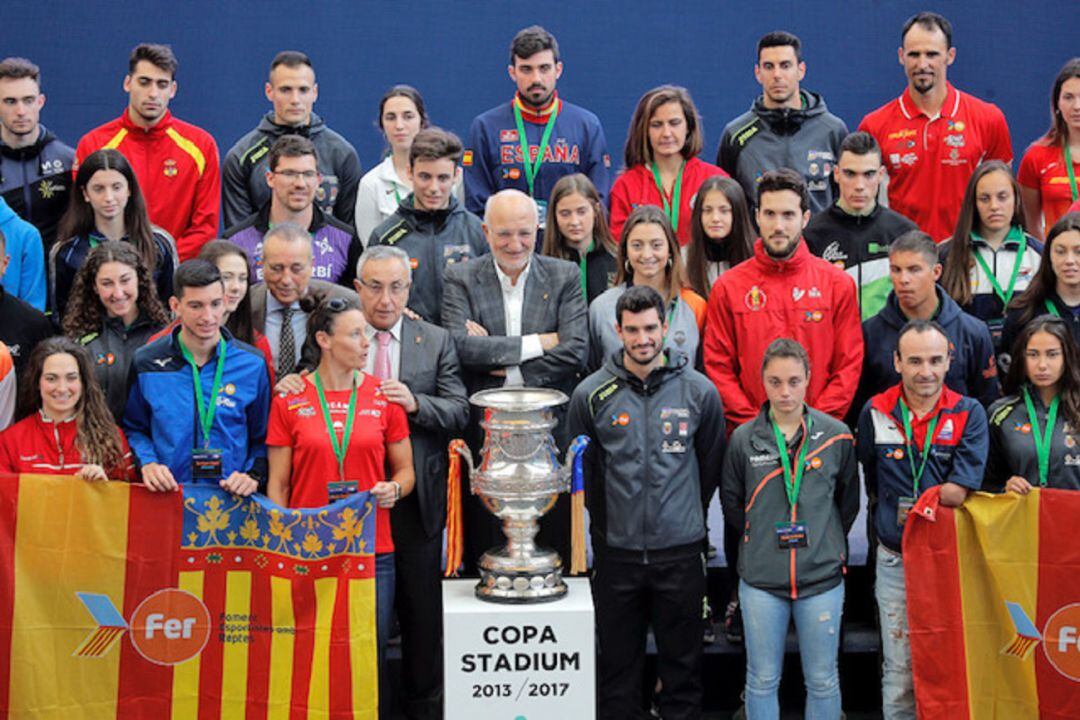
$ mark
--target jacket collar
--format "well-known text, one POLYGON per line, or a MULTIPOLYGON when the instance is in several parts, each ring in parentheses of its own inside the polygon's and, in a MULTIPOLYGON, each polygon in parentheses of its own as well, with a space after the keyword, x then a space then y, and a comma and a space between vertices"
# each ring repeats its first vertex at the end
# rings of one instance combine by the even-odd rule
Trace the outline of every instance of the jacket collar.
MULTIPOLYGON (((263 235, 270 230, 269 222, 272 199, 265 203, 259 210, 254 221, 254 227, 263 235)), ((327 224, 326 215, 317 202, 313 202, 312 207, 313 211, 312 218, 307 230, 312 236, 325 225, 327 224)))
POLYGON ((560 113, 562 108, 562 102, 555 90, 548 104, 541 108, 535 109, 527 103, 521 100, 519 93, 515 93, 511 103, 519 107, 524 121, 539 124, 547 123, 552 113, 560 113))
POLYGON ((137 137, 156 137, 164 134, 173 126, 173 115, 167 109, 161 119, 153 126, 149 128, 144 128, 136 124, 131 120, 129 109, 125 108, 120 118, 121 127, 137 137))
MULTIPOLYGON (((960 94, 951 84, 946 82, 946 96, 938 117, 949 118, 954 117, 958 111, 960 94)), ((904 117, 910 120, 917 116, 927 117, 924 112, 920 110, 913 100, 909 86, 899 97, 899 104, 904 117)))
MULTIPOLYGON (((896 385, 873 397, 871 401, 871 406, 883 413, 898 418, 900 417, 899 402, 903 392, 903 386, 902 381, 896 385)), ((942 411, 948 411, 956 408, 963 396, 947 387, 943 386, 942 391, 936 404, 929 413, 923 416, 922 421, 930 418, 942 411)), ((918 423, 913 416, 912 420, 913 424, 918 423)))
POLYGON ((754 244, 754 259, 762 269, 771 272, 781 274, 793 273, 801 270, 811 256, 804 240, 801 236, 797 247, 792 256, 785 260, 778 260, 772 257, 766 252, 763 240, 759 237, 754 244))

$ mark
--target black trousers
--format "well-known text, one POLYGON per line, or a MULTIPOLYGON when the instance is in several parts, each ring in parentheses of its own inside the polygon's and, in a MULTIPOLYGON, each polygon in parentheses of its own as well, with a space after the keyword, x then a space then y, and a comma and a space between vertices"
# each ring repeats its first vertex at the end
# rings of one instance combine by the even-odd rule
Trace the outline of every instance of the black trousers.
POLYGON ((699 556, 647 565, 615 561, 597 554, 591 581, 599 641, 598 717, 602 720, 638 720, 648 717, 641 700, 647 632, 652 627, 658 651, 657 667, 662 689, 659 699, 661 716, 666 720, 700 720, 702 713, 701 657, 702 653, 701 604, 706 585, 703 559, 699 556))
POLYGON ((442 540, 441 533, 429 538, 423 531, 417 498, 414 494, 402 499, 393 510, 391 528, 395 546, 396 580, 395 607, 400 625, 402 661, 400 706, 409 720, 442 720, 443 674, 441 564, 442 540))

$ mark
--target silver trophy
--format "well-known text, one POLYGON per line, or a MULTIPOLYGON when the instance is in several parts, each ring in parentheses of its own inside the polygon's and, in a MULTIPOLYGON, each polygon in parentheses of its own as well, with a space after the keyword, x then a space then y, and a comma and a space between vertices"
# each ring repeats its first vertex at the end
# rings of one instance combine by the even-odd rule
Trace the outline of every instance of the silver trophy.
POLYGON ((568 491, 574 458, 583 450, 587 440, 576 441, 567 456, 565 465, 559 465, 556 446, 551 433, 557 422, 551 409, 568 401, 567 395, 555 390, 517 387, 486 390, 473 395, 469 402, 485 410, 481 425, 486 432, 479 468, 475 468, 468 448, 459 448, 468 469, 472 493, 480 497, 486 508, 502 521, 507 544, 484 553, 479 562, 481 579, 476 589, 477 598, 491 602, 524 603, 558 600, 568 592, 562 577, 563 562, 556 551, 537 547, 535 543, 539 518, 551 509, 561 493, 568 491))

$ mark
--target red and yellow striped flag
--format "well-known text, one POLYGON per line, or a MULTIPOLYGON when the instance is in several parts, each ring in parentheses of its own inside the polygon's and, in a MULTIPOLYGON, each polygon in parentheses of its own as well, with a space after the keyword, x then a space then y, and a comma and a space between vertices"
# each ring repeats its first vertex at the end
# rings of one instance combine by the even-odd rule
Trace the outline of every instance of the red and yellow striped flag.
POLYGON ((911 648, 919 718, 1010 718, 1077 718, 1080 712, 1080 545, 1073 534, 1080 512, 1080 492, 1035 489, 1028 496, 973 494, 958 510, 940 506, 937 487, 922 496, 907 524, 903 543, 911 648))
POLYGON ((374 720, 377 715, 374 564, 375 502, 364 492, 329 507, 306 511, 281 509, 263 498, 239 499, 214 488, 187 486, 182 494, 154 494, 124 483, 88 483, 73 477, 0 476, 0 718, 246 718, 321 718, 374 720))

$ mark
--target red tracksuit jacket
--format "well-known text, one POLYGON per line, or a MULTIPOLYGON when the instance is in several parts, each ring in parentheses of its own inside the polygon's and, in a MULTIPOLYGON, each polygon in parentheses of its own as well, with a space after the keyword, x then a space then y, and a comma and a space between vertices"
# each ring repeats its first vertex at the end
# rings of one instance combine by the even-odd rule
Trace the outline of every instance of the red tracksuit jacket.
MULTIPOLYGON (((77 427, 74 419, 58 422, 44 419, 40 411, 33 413, 0 433, 0 472, 49 474, 54 475, 75 475, 84 464, 76 444, 77 427)), ((117 428, 124 456, 119 467, 104 468, 109 478, 114 480, 135 481, 136 476, 132 453, 123 432, 117 428)))
POLYGON ((811 254, 802 240, 792 258, 780 262, 768 256, 760 239, 755 244, 755 256, 721 275, 709 297, 704 343, 704 370, 720 391, 729 430, 755 418, 766 398, 761 377, 761 363, 765 350, 774 339, 784 337, 796 340, 806 349, 812 366, 806 403, 842 421, 854 397, 862 367, 864 350, 855 283, 843 270, 811 254))
POLYGON ((146 201, 151 221, 171 234, 175 240, 180 260, 184 261, 197 255, 203 244, 217 236, 220 216, 221 186, 218 148, 214 140, 206 131, 177 119, 169 111, 153 128, 145 129, 133 124, 126 109, 120 117, 87 133, 77 144, 74 172, 85 158, 95 151, 104 148, 116 148, 131 163, 146 201))

